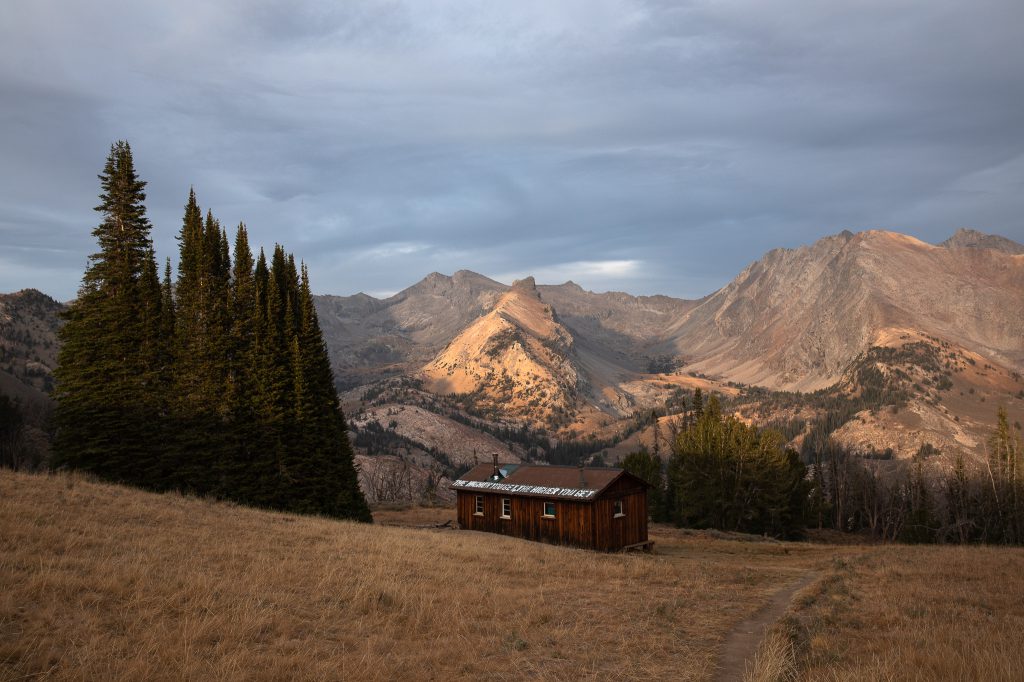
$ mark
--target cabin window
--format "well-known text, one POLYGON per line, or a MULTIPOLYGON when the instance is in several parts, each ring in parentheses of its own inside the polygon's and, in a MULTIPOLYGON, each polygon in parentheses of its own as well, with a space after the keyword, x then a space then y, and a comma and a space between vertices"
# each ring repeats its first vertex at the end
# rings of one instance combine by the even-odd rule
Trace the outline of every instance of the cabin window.
POLYGON ((511 505, 511 498, 502 498, 502 513, 501 518, 510 519, 512 510, 511 505))
POLYGON ((543 512, 543 516, 547 518, 556 518, 556 507, 555 502, 544 502, 543 512))
POLYGON ((623 499, 618 500, 614 501, 613 508, 613 512, 614 518, 624 517, 624 508, 623 499))
POLYGON ((484 501, 483 496, 475 496, 475 510, 474 514, 483 516, 484 510, 484 501))

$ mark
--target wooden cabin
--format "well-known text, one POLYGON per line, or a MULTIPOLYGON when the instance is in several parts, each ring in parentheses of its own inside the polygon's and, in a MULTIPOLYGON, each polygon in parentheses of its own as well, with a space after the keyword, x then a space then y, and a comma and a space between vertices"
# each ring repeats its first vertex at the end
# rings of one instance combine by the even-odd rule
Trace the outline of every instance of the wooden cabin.
POLYGON ((647 491, 650 484, 622 469, 499 463, 477 465, 450 486, 457 493, 457 520, 460 528, 498 533, 527 539, 605 551, 639 548, 649 549, 647 491))

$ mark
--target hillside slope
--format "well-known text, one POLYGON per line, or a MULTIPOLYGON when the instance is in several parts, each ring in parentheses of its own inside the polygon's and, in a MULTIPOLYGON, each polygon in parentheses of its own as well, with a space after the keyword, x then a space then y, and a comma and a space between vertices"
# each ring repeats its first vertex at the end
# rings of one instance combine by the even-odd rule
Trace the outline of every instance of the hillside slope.
POLYGON ((542 301, 532 277, 517 282, 502 296, 493 309, 459 334, 430 362, 423 367, 420 374, 429 390, 442 394, 473 394, 476 407, 500 412, 509 417, 527 417, 534 421, 542 421, 556 428, 576 409, 586 382, 575 361, 573 335, 555 319, 551 306, 542 301))
POLYGON ((647 371, 660 359, 651 356, 648 346, 661 338, 666 327, 675 319, 696 307, 701 302, 664 296, 635 296, 621 292, 597 293, 585 290, 573 281, 558 285, 541 285, 537 287, 543 299, 553 307, 560 321, 578 340, 584 340, 587 346, 611 352, 619 363, 637 371, 647 371))
MULTIPOLYGON (((902 413, 880 403, 835 434, 854 449, 894 450, 897 457, 910 457, 923 443, 979 458, 997 406, 1005 403, 1016 421, 1024 362, 1024 246, 1003 237, 962 229, 938 246, 890 231, 844 232, 803 247, 771 251, 716 293, 698 301, 586 291, 574 283, 536 286, 532 279, 511 287, 470 271, 431 275, 390 298, 320 296, 316 302, 338 385, 347 390, 346 413, 353 417, 368 406, 413 405, 423 409, 389 416, 380 427, 376 415, 357 424, 362 440, 390 455, 409 448, 455 464, 479 448, 495 450, 491 437, 469 438, 467 428, 504 438, 502 429, 527 427, 540 435, 505 445, 547 448, 542 431, 563 441, 592 436, 609 444, 636 430, 639 416, 683 401, 695 388, 732 396, 744 385, 807 393, 847 382, 863 354, 904 345, 902 338, 942 346, 991 370, 982 373, 943 371, 956 389, 939 393, 915 380, 900 389, 902 413)), ((0 390, 27 403, 42 400, 52 384, 60 304, 39 293, 28 291, 0 296, 0 390)), ((762 424, 798 417, 755 407, 762 424)), ((920 374, 904 364, 881 364, 880 371, 911 376, 920 374)), ((628 447, 654 439, 642 433, 621 445, 628 447)), ((763 400, 767 406, 787 402, 773 396, 763 400)), ((809 393, 804 404, 822 403, 809 393)), ((819 410, 799 417, 819 419, 819 410)), ((935 371, 921 376, 937 382, 935 371)))
POLYGON ((203 680, 357 679, 361 680, 493 678, 498 670, 511 679, 706 679, 714 666, 717 644, 733 624, 762 608, 770 592, 790 582, 793 574, 824 565, 838 549, 793 545, 783 554, 777 543, 727 542, 682 536, 673 530, 655 536, 664 555, 606 555, 470 531, 394 528, 261 511, 172 494, 158 495, 65 475, 33 476, 0 470, 0 679, 203 680))
POLYGON ((0 295, 0 392, 18 399, 24 403, 48 402, 48 395, 53 387, 53 372, 57 363, 58 344, 57 333, 61 324, 59 316, 66 306, 32 288, 14 293, 0 295))
MULTIPOLYGON (((492 309, 509 287, 466 269, 449 276, 433 273, 390 298, 379 299, 363 294, 348 296, 318 296, 315 300, 339 385, 345 388, 408 372, 424 364, 474 321, 492 309)), ((662 296, 634 296, 620 292, 596 293, 584 290, 572 281, 559 285, 540 285, 537 289, 544 301, 553 307, 561 323, 575 336, 586 339, 588 344, 616 357, 618 362, 633 370, 645 370, 652 359, 645 347, 659 337, 668 321, 692 308, 697 302, 662 296)))
POLYGON ((834 383, 858 354, 868 348, 883 329, 897 327, 931 335, 969 349, 1003 365, 1019 369, 1024 366, 1024 256, 987 248, 929 245, 912 237, 890 232, 870 231, 856 234, 845 232, 797 249, 776 249, 744 270, 736 279, 667 328, 665 349, 695 359, 692 368, 740 382, 788 390, 813 390, 834 383))

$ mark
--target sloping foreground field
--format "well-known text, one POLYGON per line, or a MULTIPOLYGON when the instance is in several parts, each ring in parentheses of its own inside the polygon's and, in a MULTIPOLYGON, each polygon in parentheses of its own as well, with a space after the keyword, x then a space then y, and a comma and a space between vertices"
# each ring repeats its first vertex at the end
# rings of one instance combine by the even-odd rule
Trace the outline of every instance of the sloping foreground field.
POLYGON ((810 678, 895 670, 890 679, 917 679, 922 669, 889 665, 903 656, 926 656, 938 647, 952 649, 964 674, 996 671, 992 679, 1019 679, 1024 585, 1024 553, 1016 550, 842 547, 713 539, 666 529, 657 532, 655 555, 605 555, 468 532, 363 525, 258 511, 174 495, 154 495, 68 476, 32 476, 0 471, 0 679, 517 679, 713 679, 724 643, 738 623, 747 622, 780 591, 810 578, 811 586, 797 594, 796 609, 775 632, 781 646, 761 653, 761 670, 795 664, 810 678))
POLYGON ((789 673, 797 679, 859 682, 865 680, 911 680, 925 682, 948 680, 1024 681, 1024 551, 1018 549, 890 546, 876 548, 848 559, 838 558, 820 582, 798 595, 789 613, 777 624, 761 644, 759 674, 747 678, 761 680, 791 679, 789 673))

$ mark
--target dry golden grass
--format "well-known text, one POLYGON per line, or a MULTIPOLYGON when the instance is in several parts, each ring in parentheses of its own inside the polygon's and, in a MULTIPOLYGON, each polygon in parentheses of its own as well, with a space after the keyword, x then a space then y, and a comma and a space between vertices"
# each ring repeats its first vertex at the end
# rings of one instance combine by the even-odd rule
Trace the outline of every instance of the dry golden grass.
POLYGON ((746 671, 743 677, 744 682, 788 682, 795 679, 797 671, 797 665, 793 642, 782 632, 772 627, 766 634, 758 648, 754 660, 748 663, 746 671))
MULTIPOLYGON (((67 476, 36 476, 0 471, 0 680, 278 679, 710 679, 723 641, 735 624, 751 617, 781 589, 812 573, 826 577, 798 595, 795 612, 764 642, 747 679, 1021 679, 1024 624, 1024 551, 971 548, 848 547, 728 540, 656 526, 656 554, 607 555, 470 532, 364 525, 266 512, 173 495, 155 495, 67 476)), ((382 521, 413 525, 445 521, 452 511, 437 508, 382 511, 382 521)))
POLYGON ((402 505, 380 505, 373 508, 374 521, 378 524, 393 526, 437 526, 448 522, 452 525, 456 524, 457 516, 455 507, 402 505))
POLYGON ((869 549, 858 556, 838 560, 815 590, 805 593, 781 626, 801 650, 798 680, 972 680, 994 682, 1024 679, 1024 550, 1007 548, 882 546, 869 549))
POLYGON ((713 667, 718 645, 732 624, 754 612, 777 587, 831 553, 808 545, 787 552, 782 545, 702 539, 666 532, 657 538, 662 555, 606 555, 478 533, 371 526, 259 511, 173 495, 155 495, 67 476, 32 476, 0 470, 0 679, 361 679, 707 679, 713 667))

